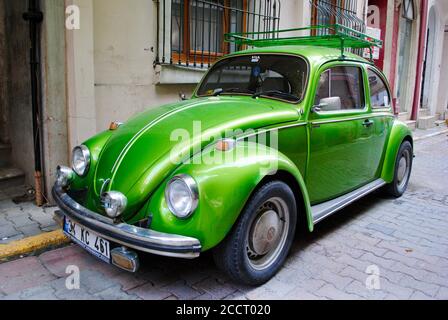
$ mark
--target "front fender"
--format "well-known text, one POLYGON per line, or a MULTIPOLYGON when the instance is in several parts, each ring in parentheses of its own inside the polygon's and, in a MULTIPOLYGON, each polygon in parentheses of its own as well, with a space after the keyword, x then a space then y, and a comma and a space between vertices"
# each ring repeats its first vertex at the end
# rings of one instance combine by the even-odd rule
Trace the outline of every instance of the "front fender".
POLYGON ((91 158, 90 167, 89 171, 85 177, 80 177, 76 175, 71 187, 75 190, 83 189, 89 186, 90 182, 94 180, 95 172, 98 161, 99 158, 104 146, 112 135, 114 131, 108 130, 100 133, 89 139, 82 144, 87 146, 90 152, 91 158))
POLYGON ((271 148, 251 142, 238 142, 232 151, 225 152, 217 151, 214 147, 206 149, 182 165, 170 176, 160 186, 150 199, 148 209, 153 216, 151 229, 162 232, 178 234, 193 237, 199 239, 203 250, 207 250, 219 244, 227 235, 238 218, 250 196, 259 184, 265 177, 278 171, 285 171, 294 176, 301 189, 309 221, 312 221, 309 200, 304 181, 298 169, 286 156, 271 148), (196 211, 190 218, 183 220, 177 218, 169 210, 165 201, 164 192, 168 181, 174 176, 180 174, 187 174, 193 177, 198 184, 199 192, 199 205, 196 211))
POLYGON ((395 119, 392 129, 387 145, 381 176, 383 180, 387 183, 392 183, 394 178, 395 165, 398 152, 401 145, 405 139, 409 139, 412 144, 412 133, 408 126, 404 123, 395 119))

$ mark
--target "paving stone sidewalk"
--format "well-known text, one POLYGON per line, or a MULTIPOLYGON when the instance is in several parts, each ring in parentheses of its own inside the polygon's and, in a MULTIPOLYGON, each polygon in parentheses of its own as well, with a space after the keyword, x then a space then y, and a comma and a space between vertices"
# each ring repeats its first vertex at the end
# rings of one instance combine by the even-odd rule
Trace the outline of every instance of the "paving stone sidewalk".
POLYGON ((400 199, 387 198, 379 194, 372 194, 318 225, 313 234, 298 234, 291 253, 282 271, 264 286, 254 288, 240 285, 231 281, 214 266, 210 254, 206 254, 195 260, 181 260, 148 255, 142 255, 142 269, 136 274, 129 274, 101 262, 74 245, 44 253, 37 256, 0 264, 0 299, 179 299, 183 300, 196 299, 426 299, 448 299, 448 139, 445 134, 427 140, 417 141, 416 146, 416 155, 411 183, 408 192, 400 199), (70 266, 80 268, 80 290, 67 290, 66 283, 70 266), (375 290, 370 284, 379 285, 375 290))
POLYGON ((15 204, 11 199, 17 196, 20 196, 26 193, 26 187, 22 186, 14 187, 2 189, 0 192, 0 244, 7 244, 13 241, 22 239, 28 237, 37 235, 42 233, 56 230, 58 227, 52 217, 56 208, 54 207, 46 207, 40 208, 35 206, 33 202, 27 202, 19 204, 15 204))

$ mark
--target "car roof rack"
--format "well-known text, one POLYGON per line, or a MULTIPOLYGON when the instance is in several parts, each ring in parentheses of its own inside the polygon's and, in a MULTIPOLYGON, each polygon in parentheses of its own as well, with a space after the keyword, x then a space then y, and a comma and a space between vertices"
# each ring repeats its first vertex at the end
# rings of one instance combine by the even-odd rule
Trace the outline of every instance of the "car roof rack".
POLYGON ((225 36, 225 41, 244 46, 263 47, 294 45, 305 45, 326 47, 333 48, 337 48, 341 50, 341 58, 344 59, 345 55, 344 53, 347 48, 362 49, 366 48, 370 50, 370 60, 373 60, 373 48, 376 47, 382 48, 383 44, 382 40, 377 39, 353 29, 339 24, 332 25, 320 25, 301 28, 257 32, 227 33, 225 36), (292 35, 299 32, 303 34, 308 32, 312 35, 292 35), (279 37, 287 33, 288 35, 284 37, 279 37))

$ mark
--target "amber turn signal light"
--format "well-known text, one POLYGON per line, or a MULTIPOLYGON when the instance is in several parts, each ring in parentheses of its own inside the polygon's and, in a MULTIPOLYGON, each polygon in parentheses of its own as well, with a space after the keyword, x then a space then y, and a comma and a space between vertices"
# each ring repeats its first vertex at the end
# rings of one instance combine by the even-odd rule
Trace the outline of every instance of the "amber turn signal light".
POLYGON ((115 122, 111 122, 109 129, 109 130, 113 131, 118 129, 122 124, 121 122, 113 121, 115 122))

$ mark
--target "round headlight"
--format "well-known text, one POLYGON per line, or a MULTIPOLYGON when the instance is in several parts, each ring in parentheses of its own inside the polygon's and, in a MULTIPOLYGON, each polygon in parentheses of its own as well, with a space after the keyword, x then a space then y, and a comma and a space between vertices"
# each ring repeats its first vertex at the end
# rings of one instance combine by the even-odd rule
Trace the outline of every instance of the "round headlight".
POLYGON ((86 175, 88 171, 90 164, 90 153, 87 147, 83 145, 75 148, 73 152, 72 159, 72 167, 73 169, 76 173, 77 174, 82 177, 86 175))
POLYGON ((111 192, 107 192, 102 195, 102 203, 107 215, 111 218, 115 219, 116 218, 120 216, 124 211, 127 205, 127 199, 122 193, 114 191, 109 191, 111 192))
POLYGON ((168 184, 165 192, 165 196, 168 207, 173 214, 177 217, 183 219, 188 218, 196 209, 198 205, 198 200, 199 198, 197 185, 193 178, 187 175, 178 175, 173 178, 168 184))

